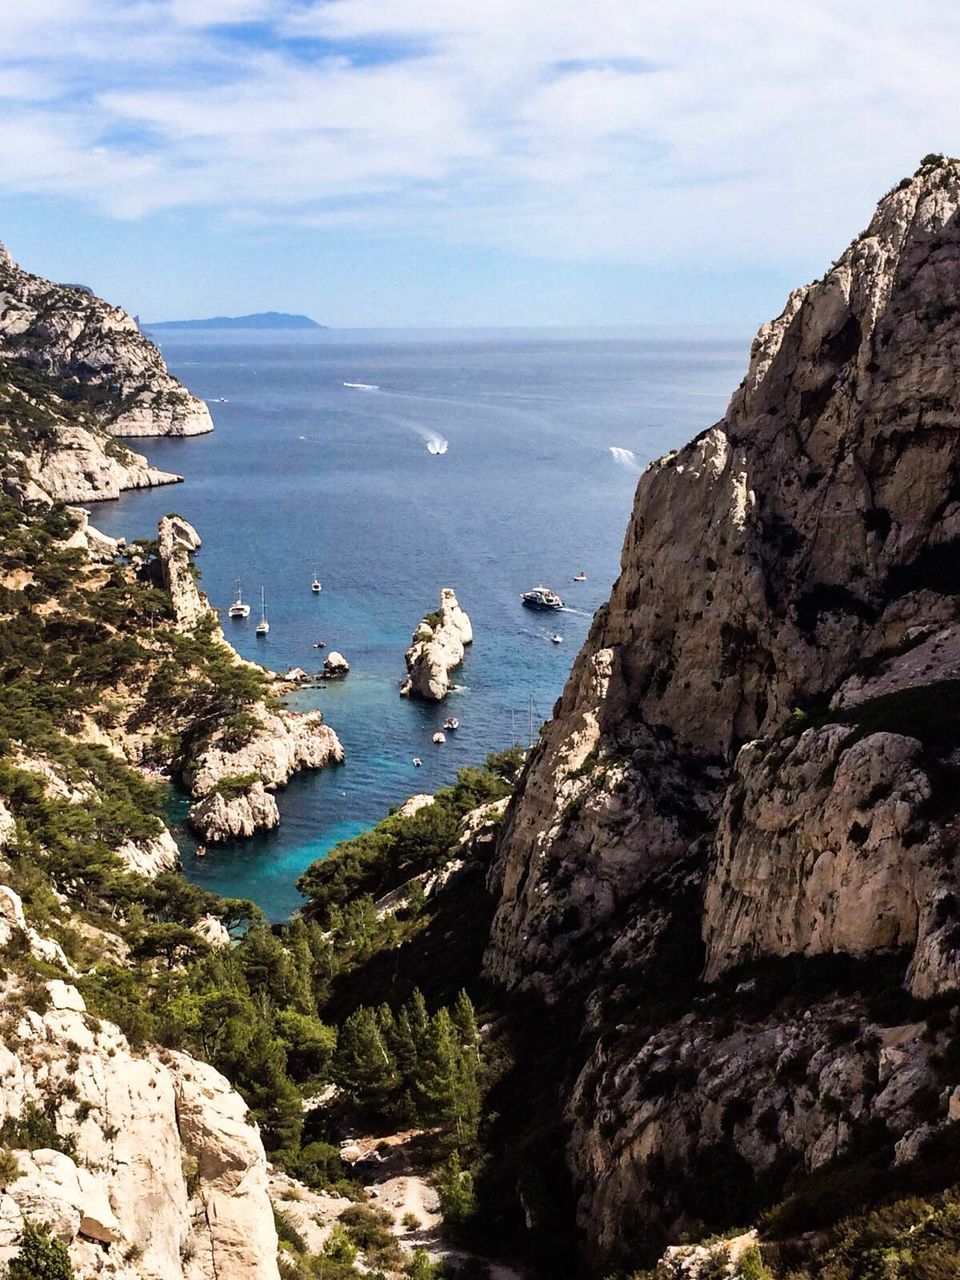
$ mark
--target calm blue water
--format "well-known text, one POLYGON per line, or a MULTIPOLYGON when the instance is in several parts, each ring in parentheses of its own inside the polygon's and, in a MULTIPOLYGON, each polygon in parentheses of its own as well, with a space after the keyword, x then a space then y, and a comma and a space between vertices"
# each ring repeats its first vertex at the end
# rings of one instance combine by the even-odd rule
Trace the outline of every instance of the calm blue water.
POLYGON ((383 816, 392 803, 451 781, 456 768, 527 737, 530 699, 540 720, 548 716, 595 609, 610 593, 638 470, 614 458, 609 446, 632 450, 642 465, 718 419, 745 366, 746 343, 577 334, 340 332, 224 335, 184 331, 163 336, 164 353, 172 370, 211 405, 217 431, 200 439, 133 442, 155 465, 187 476, 186 485, 127 495, 96 508, 94 523, 112 535, 150 536, 160 515, 175 509, 196 525, 205 543, 198 559, 208 596, 225 611, 239 576, 251 601, 264 584, 271 629, 266 641, 254 638, 255 618, 223 625, 240 654, 282 670, 294 664, 315 671, 324 656, 312 647, 319 637, 346 655, 353 667, 345 682, 299 695, 292 706, 320 706, 345 744, 345 767, 297 777, 279 797, 283 823, 277 832, 194 859, 189 846, 183 860, 189 877, 222 893, 253 898, 276 920, 299 905, 294 879, 312 860, 383 816), (412 629, 445 584, 453 587, 473 621, 477 639, 457 679, 463 687, 437 708, 399 699, 397 692, 412 629), (536 615, 520 607, 519 593, 542 580, 560 592, 570 607, 560 615, 536 615), (450 713, 463 725, 441 748, 432 744, 431 734, 450 713), (449 441, 447 454, 432 457, 425 446, 431 436, 449 441), (324 585, 320 597, 309 592, 315 565, 324 585), (581 567, 590 575, 586 585, 571 582, 581 567), (378 390, 347 388, 343 382, 372 383, 378 390))

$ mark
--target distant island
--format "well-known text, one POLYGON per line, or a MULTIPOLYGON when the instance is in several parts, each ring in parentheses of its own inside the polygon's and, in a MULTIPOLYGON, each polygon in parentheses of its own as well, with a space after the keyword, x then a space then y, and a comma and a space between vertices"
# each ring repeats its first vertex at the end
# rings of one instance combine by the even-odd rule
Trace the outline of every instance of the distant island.
POLYGON ((306 315, 283 313, 270 311, 234 317, 220 316, 204 319, 177 320, 161 322, 143 322, 142 329, 153 330, 212 329, 220 330, 235 329, 279 330, 322 329, 327 328, 306 315))

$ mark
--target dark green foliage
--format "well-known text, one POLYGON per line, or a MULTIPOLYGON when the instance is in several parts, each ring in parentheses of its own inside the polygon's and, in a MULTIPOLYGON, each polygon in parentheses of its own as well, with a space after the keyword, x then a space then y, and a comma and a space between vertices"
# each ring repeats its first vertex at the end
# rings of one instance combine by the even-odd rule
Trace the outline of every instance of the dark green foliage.
POLYGON ((46 1227, 28 1223, 22 1233, 19 1252, 10 1263, 6 1274, 8 1280, 73 1280, 74 1275, 66 1245, 51 1235, 46 1227))
POLYGON ((332 909, 368 895, 375 898, 445 861, 463 815, 480 805, 509 795, 520 764, 516 752, 490 756, 484 769, 470 767, 459 770, 456 784, 438 791, 434 803, 405 818, 394 813, 370 831, 336 846, 323 860, 313 863, 299 880, 298 887, 312 899, 308 910, 311 917, 327 921, 332 909))
POLYGON ((459 1147, 470 1144, 476 1136, 480 1108, 479 1039, 473 1007, 465 993, 460 994, 453 1014, 443 1006, 430 1016, 420 991, 395 1016, 389 1006, 361 1007, 349 1016, 341 1027, 332 1075, 346 1096, 355 1104, 376 1115, 387 1115, 406 1123, 414 1122, 438 1129, 445 1139, 459 1147))

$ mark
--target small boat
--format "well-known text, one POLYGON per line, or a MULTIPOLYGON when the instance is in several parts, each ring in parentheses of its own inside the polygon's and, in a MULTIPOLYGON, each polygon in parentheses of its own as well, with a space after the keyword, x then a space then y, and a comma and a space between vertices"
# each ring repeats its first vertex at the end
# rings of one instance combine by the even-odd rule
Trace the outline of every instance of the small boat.
POLYGON ((440 745, 446 742, 446 738, 444 732, 438 731, 433 734, 432 739, 433 743, 440 745))
POLYGON ((443 723, 443 729, 447 731, 455 731, 459 729, 460 723, 458 718, 454 717, 450 717, 443 723))
POLYGON ((201 845, 196 848, 195 853, 196 858, 202 858, 206 856, 206 846, 201 845))
POLYGON ((564 608, 563 602, 559 595, 551 589, 541 584, 520 595, 524 607, 545 610, 564 608))
POLYGON ((422 759, 419 757, 414 757, 412 761, 413 765, 418 768, 422 766, 422 759))
POLYGON ((228 610, 228 617, 232 619, 244 619, 248 617, 250 613, 250 605, 242 600, 242 592, 240 580, 238 578, 237 583, 237 597, 233 604, 231 604, 228 610))
POLYGON ((563 637, 560 635, 555 633, 550 637, 552 644, 559 644, 563 643, 563 637))
POLYGON ((265 607, 264 589, 262 586, 261 591, 261 615, 260 620, 257 624, 255 634, 259 637, 263 637, 267 635, 269 631, 269 623, 266 616, 265 607))
POLYGON ((320 593, 322 589, 322 585, 318 577, 317 572, 315 568, 311 587, 311 591, 316 594, 320 593))
POLYGON ((322 640, 318 640, 313 647, 317 649, 322 649, 326 647, 326 642, 322 640))
POLYGON ((587 574, 582 570, 575 575, 574 576, 573 581, 580 583, 587 581, 587 574))

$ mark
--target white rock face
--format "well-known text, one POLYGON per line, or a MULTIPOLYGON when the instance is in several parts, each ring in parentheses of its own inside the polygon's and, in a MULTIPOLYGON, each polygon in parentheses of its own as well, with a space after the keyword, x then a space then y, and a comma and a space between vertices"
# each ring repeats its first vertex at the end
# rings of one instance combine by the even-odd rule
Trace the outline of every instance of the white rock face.
POLYGON ((330 651, 324 659, 323 668, 324 675, 328 677, 339 677, 347 674, 350 669, 350 665, 343 655, 337 651, 330 651))
POLYGON ((165 827, 158 836, 136 842, 128 840, 117 848, 116 853, 124 862, 129 871, 153 880, 160 872, 176 870, 180 863, 178 850, 175 840, 165 827))
POLYGON ((406 653, 408 674, 400 690, 402 696, 414 696, 430 701, 441 701, 450 690, 450 671, 460 665, 464 659, 465 647, 473 642, 472 626, 467 615, 462 609, 453 590, 445 587, 441 590, 439 614, 436 626, 432 626, 425 618, 413 634, 413 643, 406 653))
POLYGON ((191 558, 201 545, 201 539, 191 524, 178 515, 169 515, 160 519, 158 527, 158 552, 163 584, 169 592, 178 630, 191 631, 201 619, 211 613, 209 604, 199 589, 191 558))
POLYGON ((758 742, 741 749, 720 818, 716 862, 707 884, 703 929, 707 945, 706 980, 713 981, 727 968, 762 954, 813 954, 840 950, 857 956, 917 942, 920 904, 937 882, 923 811, 932 793, 919 741, 891 734, 875 734, 846 745, 854 735, 849 726, 829 726, 822 730, 810 730, 781 747, 775 770, 771 768, 769 744, 758 742))
MULTIPOLYGON (((12 943, 22 943, 35 958, 60 967, 73 976, 76 972, 64 953, 59 943, 52 939, 43 937, 26 922, 21 897, 10 886, 0 885, 0 947, 12 943)), ((0 805, 0 824, 4 815, 10 817, 4 806, 0 805)))
POLYGON ((189 808, 188 817, 191 828, 207 842, 214 843, 232 839, 249 837, 260 831, 272 830, 280 823, 280 815, 276 800, 272 794, 266 791, 262 782, 258 781, 238 795, 228 797, 216 790, 212 791, 189 808))
MULTIPOLYGON (((50 1150, 15 1153, 22 1174, 0 1193, 0 1264, 15 1256, 24 1220, 45 1221, 68 1243, 77 1280, 106 1276, 130 1280, 278 1280, 276 1235, 266 1187, 266 1161, 257 1129, 245 1121, 246 1105, 217 1071, 184 1055, 156 1049, 135 1056, 116 1026, 88 1018, 78 991, 64 982, 50 982, 48 1011, 26 1010, 0 1046, 0 1118, 19 1118, 28 1102, 53 1108, 58 1134, 76 1142, 75 1158, 50 1150), (192 1198, 185 1173, 196 1179, 192 1198)), ((0 994, 0 1012, 6 1018, 23 997, 9 981, 0 994)))
POLYGON ((326 724, 320 711, 298 712, 290 711, 258 712, 262 728, 239 750, 228 750, 216 738, 185 773, 185 781, 193 796, 205 796, 224 778, 256 774, 267 787, 282 786, 299 769, 316 769, 343 762, 343 749, 334 731, 326 724))
MULTIPOLYGON (((95 402, 100 424, 114 436, 188 436, 212 431, 209 409, 168 372, 159 349, 139 331, 133 317, 80 289, 53 283, 21 270, 4 250, 0 255, 0 354, 80 388, 109 387, 113 393, 95 402)), ((70 500, 92 500, 84 496, 70 500)))

